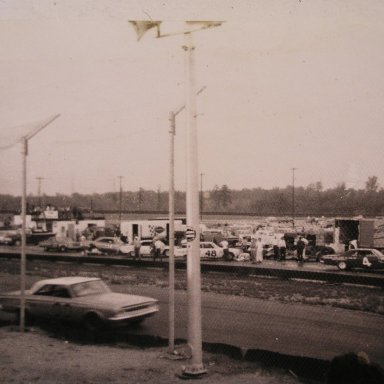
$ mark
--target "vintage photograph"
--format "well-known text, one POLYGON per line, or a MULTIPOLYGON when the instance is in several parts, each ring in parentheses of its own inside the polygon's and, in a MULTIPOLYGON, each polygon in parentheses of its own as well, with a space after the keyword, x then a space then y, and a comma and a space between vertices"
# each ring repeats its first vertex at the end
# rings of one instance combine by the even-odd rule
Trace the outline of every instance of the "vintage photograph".
POLYGON ((177 383, 188 379, 210 384, 325 384, 384 383, 384 104, 384 22, 384 3, 379 0, 163 0, 0 0, 0 382, 5 383, 177 383))

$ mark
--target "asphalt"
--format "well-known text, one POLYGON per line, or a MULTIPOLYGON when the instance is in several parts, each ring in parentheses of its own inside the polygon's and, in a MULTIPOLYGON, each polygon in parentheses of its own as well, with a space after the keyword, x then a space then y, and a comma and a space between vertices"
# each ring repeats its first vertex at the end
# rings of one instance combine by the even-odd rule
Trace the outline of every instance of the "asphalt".
MULTIPOLYGON (((271 365, 291 367, 307 376, 321 377, 332 358, 346 353, 363 351, 367 353, 371 360, 384 366, 384 316, 376 314, 335 308, 295 304, 288 304, 251 298, 207 293, 202 293, 202 335, 205 348, 231 354, 236 357, 252 360, 261 360, 271 365)), ((129 288, 129 292, 155 297, 160 300, 161 310, 156 316, 146 320, 142 327, 130 331, 129 333, 168 341, 169 329, 168 290, 156 288, 129 288)), ((175 340, 186 341, 188 333, 188 298, 186 292, 177 290, 175 308, 175 340)))

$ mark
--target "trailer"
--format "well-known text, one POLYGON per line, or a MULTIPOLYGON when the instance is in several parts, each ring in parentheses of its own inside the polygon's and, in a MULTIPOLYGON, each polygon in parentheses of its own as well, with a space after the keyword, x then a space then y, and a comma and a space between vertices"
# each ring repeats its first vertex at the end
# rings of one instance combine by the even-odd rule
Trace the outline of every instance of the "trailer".
MULTIPOLYGON (((133 242, 134 237, 137 236, 141 239, 152 239, 156 237, 163 240, 168 241, 169 237, 169 220, 165 219, 150 219, 148 220, 142 220, 122 221, 120 225, 120 231, 123 236, 126 236, 129 243, 133 242)), ((186 228, 186 223, 185 219, 174 219, 174 230, 176 238, 184 236, 186 228)))
POLYGON ((334 244, 337 252, 341 252, 349 248, 352 241, 356 240, 359 247, 368 248, 376 248, 378 244, 375 244, 375 219, 359 218, 336 218, 334 228, 334 244))

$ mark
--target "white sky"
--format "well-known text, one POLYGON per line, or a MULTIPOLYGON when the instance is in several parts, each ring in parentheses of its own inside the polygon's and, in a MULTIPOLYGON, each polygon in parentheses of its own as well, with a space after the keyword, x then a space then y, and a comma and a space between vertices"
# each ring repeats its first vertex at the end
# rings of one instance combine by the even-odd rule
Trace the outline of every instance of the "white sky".
MULTIPOLYGON (((62 116, 30 140, 28 162, 28 193, 37 194, 38 177, 43 177, 42 192, 46 194, 63 193, 99 193, 118 190, 119 176, 123 175, 123 190, 168 188, 169 113, 184 103, 184 66, 183 35, 156 40, 154 30, 148 31, 139 43, 129 19, 163 20, 162 31, 167 32, 183 29, 184 20, 226 20, 221 27, 195 33, 197 86, 208 86, 198 98, 199 172, 204 173, 203 185, 206 190, 226 183, 232 189, 284 187, 292 183, 291 167, 296 167, 295 184, 304 186, 320 180, 327 189, 345 181, 349 187, 362 188, 369 176, 378 175, 380 185, 384 187, 384 149, 383 145, 384 101, 384 2, 380 0, 238 0, 150 1, 136 0, 0 0, 0 147, 10 143, 56 113, 62 116)), ((21 194, 21 145, 0 151, 0 193, 21 194)), ((176 189, 185 190, 185 116, 182 112, 177 119, 176 154, 176 189)))

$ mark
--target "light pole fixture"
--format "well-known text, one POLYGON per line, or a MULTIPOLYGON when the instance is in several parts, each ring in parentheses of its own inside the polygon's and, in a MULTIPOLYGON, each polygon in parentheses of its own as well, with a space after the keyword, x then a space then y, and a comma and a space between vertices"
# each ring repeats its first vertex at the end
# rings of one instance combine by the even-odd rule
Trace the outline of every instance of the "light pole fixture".
POLYGON ((183 368, 183 375, 195 377, 204 374, 206 371, 203 365, 202 358, 202 331, 201 306, 200 238, 199 211, 199 193, 198 186, 199 182, 197 140, 196 113, 196 102, 195 79, 194 56, 195 47, 193 43, 192 36, 193 32, 209 28, 220 26, 223 22, 209 21, 185 21, 185 31, 176 32, 171 34, 163 35, 160 32, 160 27, 161 21, 130 21, 133 25, 137 33, 139 41, 146 31, 152 28, 157 28, 157 37, 161 37, 184 34, 185 42, 183 48, 185 52, 186 101, 187 119, 187 203, 186 211, 187 215, 187 225, 195 235, 195 239, 190 239, 189 243, 187 259, 187 280, 188 302, 188 344, 191 354, 191 364, 183 368))

